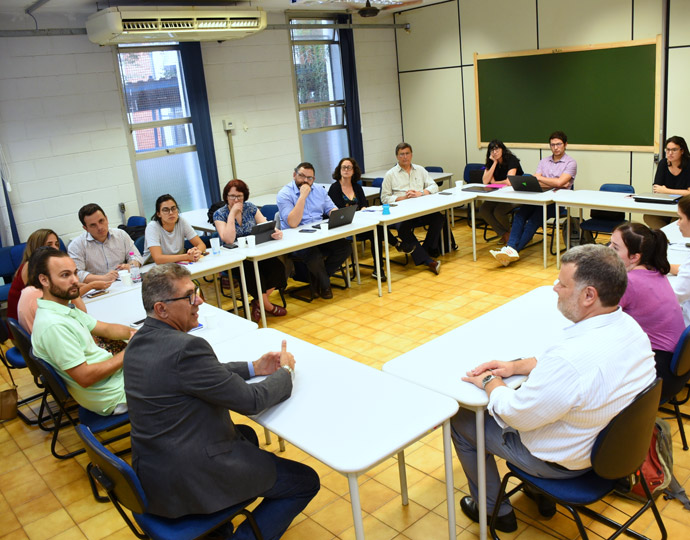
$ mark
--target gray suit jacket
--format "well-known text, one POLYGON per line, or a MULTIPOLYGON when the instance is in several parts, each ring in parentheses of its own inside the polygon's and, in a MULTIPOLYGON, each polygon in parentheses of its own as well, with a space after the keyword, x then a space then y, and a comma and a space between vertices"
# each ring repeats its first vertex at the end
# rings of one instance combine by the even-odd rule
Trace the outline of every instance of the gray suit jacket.
POLYGON ((270 455, 242 437, 230 418, 228 409, 244 414, 255 414, 290 397, 292 381, 289 373, 281 368, 259 384, 246 384, 249 374, 246 362, 220 364, 211 347, 204 339, 189 335, 153 318, 148 318, 126 348, 124 360, 124 377, 131 427, 133 466, 147 496, 149 512, 172 518, 195 513, 211 513, 259 495, 274 485, 276 477, 275 467, 270 455))

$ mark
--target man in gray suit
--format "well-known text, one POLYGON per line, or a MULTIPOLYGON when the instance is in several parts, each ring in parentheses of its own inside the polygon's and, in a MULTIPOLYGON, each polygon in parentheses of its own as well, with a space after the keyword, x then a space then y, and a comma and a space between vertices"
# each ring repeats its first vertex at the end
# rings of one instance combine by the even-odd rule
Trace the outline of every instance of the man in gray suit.
MULTIPOLYGON (((143 303, 148 317, 126 349, 124 361, 125 388, 131 423, 133 466, 148 498, 151 513, 173 518, 189 514, 209 514, 256 497, 264 497, 253 513, 265 539, 279 539, 296 516, 318 492, 320 485, 318 475, 309 467, 260 449, 254 431, 246 426, 235 426, 227 409, 243 414, 255 414, 288 398, 291 394, 295 363, 283 340, 281 352, 269 352, 253 362, 219 363, 210 345, 203 339, 185 333, 198 325, 198 309, 203 300, 199 297, 186 269, 176 263, 157 266, 145 275, 142 288, 143 303), (255 375, 268 375, 265 381, 249 385, 244 381, 255 375)), ((234 534, 233 539, 254 538, 247 523, 243 523, 234 534)))

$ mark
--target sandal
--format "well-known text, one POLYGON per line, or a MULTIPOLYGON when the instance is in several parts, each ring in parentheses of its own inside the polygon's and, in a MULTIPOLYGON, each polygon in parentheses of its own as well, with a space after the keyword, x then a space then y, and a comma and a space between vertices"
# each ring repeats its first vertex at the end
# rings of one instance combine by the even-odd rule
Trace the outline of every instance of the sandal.
POLYGON ((261 320, 261 311, 260 306, 257 300, 253 300, 250 304, 251 312, 251 318, 253 322, 259 323, 261 320))
POLYGON ((279 317, 281 317, 287 315, 287 310, 284 308, 280 306, 274 304, 272 309, 267 311, 267 313, 269 313, 274 316, 279 317))

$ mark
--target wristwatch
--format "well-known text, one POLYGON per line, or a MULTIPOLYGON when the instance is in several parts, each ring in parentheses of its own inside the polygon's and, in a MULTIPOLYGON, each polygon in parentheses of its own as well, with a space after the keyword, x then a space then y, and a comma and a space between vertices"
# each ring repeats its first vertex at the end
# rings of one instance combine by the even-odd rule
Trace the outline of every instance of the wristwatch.
POLYGON ((482 388, 485 389, 488 383, 497 378, 497 377, 490 373, 489 375, 485 376, 482 380, 482 388))
POLYGON ((290 375, 293 380, 294 380, 295 374, 295 372, 293 368, 292 368, 288 365, 284 365, 283 364, 282 369, 285 369, 290 375))

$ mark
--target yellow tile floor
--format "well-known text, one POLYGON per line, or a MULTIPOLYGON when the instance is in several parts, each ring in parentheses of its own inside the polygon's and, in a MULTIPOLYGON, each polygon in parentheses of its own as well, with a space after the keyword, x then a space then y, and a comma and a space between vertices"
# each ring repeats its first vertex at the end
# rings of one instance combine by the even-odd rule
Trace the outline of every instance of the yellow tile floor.
MULTIPOLYGON (((557 276, 554 257, 549 256, 549 268, 543 269, 541 244, 526 249, 520 262, 504 269, 487 252, 497 244, 483 242, 478 233, 478 261, 472 262, 470 229, 463 220, 453 228, 460 250, 444 256, 439 277, 420 267, 392 265, 394 293, 378 298, 371 270, 362 268, 362 284, 345 291, 334 289, 334 300, 318 299, 309 304, 288 298, 288 317, 268 319, 270 326, 378 369, 387 361, 477 317, 538 286, 551 285, 557 276)), ((51 457, 49 435, 16 419, 0 424, 0 539, 128 539, 135 538, 111 505, 94 502, 85 473, 85 456, 62 462, 51 457)), ((448 538, 441 434, 438 429, 406 450, 410 505, 401 506, 396 459, 390 458, 359 478, 366 536, 372 540, 431 540, 448 538)), ((283 456, 309 464, 321 475, 321 491, 285 534, 285 540, 354 539, 347 481, 344 477, 289 444, 283 456)), ((513 534, 501 534, 501 538, 539 539, 544 538, 577 538, 577 530, 571 520, 560 512, 550 520, 539 519, 534 504, 518 495, 512 501, 518 511, 519 529, 513 534)), ((689 515, 678 502, 657 500, 671 539, 690 538, 689 515)), ((467 493, 467 483, 459 463, 455 460, 455 494, 457 514, 457 539, 478 539, 478 526, 467 519, 458 508, 459 499, 467 493)), ((675 476, 690 491, 690 452, 683 452, 674 422, 675 476)), ((597 506, 611 516, 634 512, 635 503, 611 496, 597 506)), ((637 529, 654 538, 660 537, 649 511, 639 520, 637 529)), ((34 392, 33 382, 27 372, 18 376, 20 396, 34 392)), ((60 442, 70 450, 80 446, 75 433, 67 429, 60 442)), ((592 538, 608 534, 600 524, 589 524, 592 538)), ((477 336, 488 341, 500 337, 500 327, 494 336, 477 336)), ((208 300, 214 301, 213 288, 205 287, 208 300)), ((278 452, 276 437, 266 450, 278 452)), ((6 388, 7 373, 3 374, 2 388, 6 388)))

